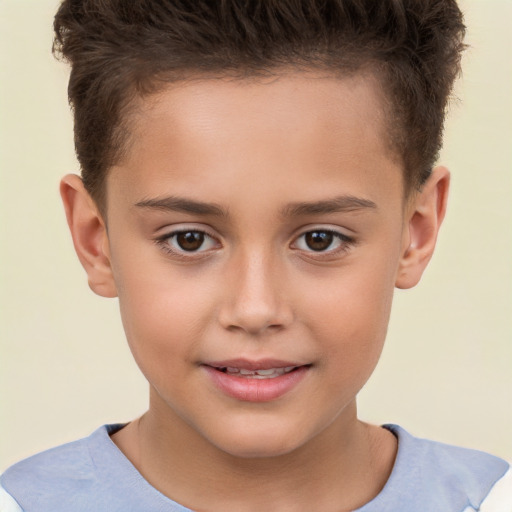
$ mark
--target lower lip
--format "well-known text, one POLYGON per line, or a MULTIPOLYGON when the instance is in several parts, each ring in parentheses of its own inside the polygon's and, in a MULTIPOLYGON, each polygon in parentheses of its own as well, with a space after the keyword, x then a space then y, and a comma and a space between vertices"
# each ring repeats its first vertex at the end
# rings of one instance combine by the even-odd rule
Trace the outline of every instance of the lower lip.
POLYGON ((307 374, 309 367, 303 366, 277 377, 264 379, 259 379, 247 377, 241 377, 225 373, 205 365, 204 368, 217 388, 224 393, 229 396, 242 401, 253 402, 266 402, 278 399, 290 391, 298 385, 307 374))

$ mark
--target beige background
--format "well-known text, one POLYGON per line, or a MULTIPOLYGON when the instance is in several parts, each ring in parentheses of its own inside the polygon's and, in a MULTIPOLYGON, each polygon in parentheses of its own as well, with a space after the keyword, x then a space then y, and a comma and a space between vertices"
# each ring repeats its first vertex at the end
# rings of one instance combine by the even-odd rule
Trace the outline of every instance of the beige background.
MULTIPOLYGON (((0 469, 36 451, 83 436, 105 422, 124 422, 145 411, 147 388, 126 347, 115 300, 99 299, 87 288, 85 276, 73 252, 57 190, 60 176, 77 169, 72 142, 72 126, 66 98, 67 66, 53 61, 50 52, 52 19, 58 0, 0 0, 0 180, 1 250, 0 469)), ((433 261, 418 289, 397 293, 386 349, 376 373, 360 397, 361 416, 371 422, 399 422, 415 434, 493 452, 512 460, 512 120, 512 0, 463 0, 472 48, 465 57, 465 77, 456 90, 461 102, 453 105, 447 126, 445 148, 441 161, 450 167, 454 176, 448 217, 433 261)))

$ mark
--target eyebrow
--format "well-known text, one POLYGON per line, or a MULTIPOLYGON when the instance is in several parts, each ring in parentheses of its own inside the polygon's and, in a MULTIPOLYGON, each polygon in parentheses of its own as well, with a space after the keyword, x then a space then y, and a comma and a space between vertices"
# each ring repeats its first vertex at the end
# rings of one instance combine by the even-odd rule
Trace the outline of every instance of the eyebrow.
POLYGON ((143 200, 135 204, 136 207, 167 211, 172 211, 202 215, 206 215, 223 217, 227 217, 227 211, 218 205, 211 203, 201 202, 189 199, 173 196, 169 196, 167 197, 143 200))
POLYGON ((284 217, 289 217, 305 215, 318 215, 325 214, 349 212, 361 210, 377 210, 377 205, 373 201, 366 199, 348 195, 345 195, 325 200, 310 202, 300 202, 287 205, 281 212, 284 217))
MULTIPOLYGON (((330 199, 317 201, 292 203, 284 207, 281 211, 282 217, 288 217, 308 215, 316 215, 347 212, 369 209, 377 209, 377 205, 373 201, 366 199, 348 195, 344 195, 330 199)), ((170 196, 162 198, 148 199, 136 203, 135 206, 141 208, 168 211, 173 211, 207 216, 228 217, 228 212, 220 206, 214 203, 202 202, 174 196, 170 196)))

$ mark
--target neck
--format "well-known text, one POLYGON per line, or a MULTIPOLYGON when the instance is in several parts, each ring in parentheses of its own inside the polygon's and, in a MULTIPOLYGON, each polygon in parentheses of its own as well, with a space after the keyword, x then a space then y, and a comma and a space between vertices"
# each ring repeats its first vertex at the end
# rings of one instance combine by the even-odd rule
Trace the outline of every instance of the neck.
POLYGON ((391 471, 396 451, 396 441, 393 435, 384 429, 368 425, 357 420, 355 401, 326 429, 292 452, 272 457, 236 457, 218 448, 172 413, 168 407, 162 407, 153 400, 147 413, 113 436, 114 441, 149 483, 163 494, 189 508, 210 511, 233 509, 243 512, 264 510, 297 511, 315 510, 331 511, 354 510, 374 498, 383 487, 391 471))

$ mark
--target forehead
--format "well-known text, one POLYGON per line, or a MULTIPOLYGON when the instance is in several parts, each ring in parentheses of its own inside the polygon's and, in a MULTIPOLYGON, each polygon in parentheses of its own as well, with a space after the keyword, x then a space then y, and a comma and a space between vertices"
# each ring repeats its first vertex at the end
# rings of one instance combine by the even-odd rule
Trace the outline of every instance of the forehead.
POLYGON ((384 97, 378 79, 370 72, 341 77, 310 71, 298 72, 284 71, 271 77, 232 78, 228 77, 209 78, 199 77, 173 83, 157 93, 139 100, 138 108, 128 121, 128 130, 138 138, 147 132, 148 125, 167 124, 171 118, 176 132, 191 137, 206 136, 213 131, 217 135, 227 134, 246 127, 263 128, 268 134, 293 126, 295 133, 317 132, 321 129, 341 129, 352 132, 355 140, 378 134, 382 137, 383 147, 386 139, 384 97))
POLYGON ((386 130, 384 101, 377 80, 371 75, 362 74, 341 78, 313 72, 281 73, 273 78, 234 79, 230 78, 202 78, 171 84, 158 93, 141 100, 137 108, 128 120, 130 141, 126 157, 109 175, 107 188, 114 184, 125 189, 123 195, 155 197, 165 188, 179 188, 182 184, 190 191, 210 187, 210 192, 222 195, 224 182, 237 189, 249 186, 256 190, 270 180, 291 193, 307 186, 313 195, 315 186, 319 185, 319 194, 323 194, 331 176, 344 176, 359 177, 376 186, 401 186, 401 176, 395 156, 389 148, 386 130), (393 180, 386 176, 385 168, 393 168, 393 180))

